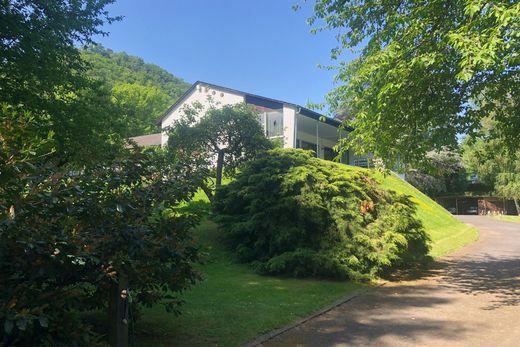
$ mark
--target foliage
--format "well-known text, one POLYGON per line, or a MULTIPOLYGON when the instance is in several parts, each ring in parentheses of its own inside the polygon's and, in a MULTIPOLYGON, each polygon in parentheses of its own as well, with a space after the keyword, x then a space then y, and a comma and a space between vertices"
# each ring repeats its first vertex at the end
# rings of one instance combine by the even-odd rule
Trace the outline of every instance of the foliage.
POLYGON ((86 74, 95 80, 101 81, 111 89, 111 93, 116 104, 121 107, 120 111, 123 115, 124 121, 129 127, 126 136, 134 136, 153 133, 159 131, 156 122, 166 110, 170 106, 189 88, 188 84, 156 65, 145 63, 141 58, 129 55, 124 52, 115 52, 100 45, 88 45, 81 50, 81 56, 87 63, 89 67, 86 74))
MULTIPOLYGON (((216 176, 215 183, 217 188, 221 187, 222 176, 224 168, 226 174, 232 176, 235 172, 239 165, 258 156, 266 150, 274 146, 264 135, 256 112, 246 104, 227 105, 221 108, 211 107, 206 111, 201 104, 195 104, 186 108, 182 117, 174 122, 168 132, 169 137, 168 148, 174 157, 180 157, 191 158, 194 170, 201 173, 199 177, 208 177, 212 167, 216 164, 216 176)), ((205 188, 205 190, 211 200, 213 195, 205 188)), ((205 182, 200 183, 205 187, 205 182)))
POLYGON ((321 276, 335 278, 371 278, 387 268, 408 261, 419 260, 428 253, 427 237, 420 221, 414 217, 416 209, 407 197, 382 189, 368 170, 354 170, 346 166, 313 158, 307 151, 275 149, 248 163, 243 167, 235 180, 220 190, 215 208, 222 230, 228 234, 232 246, 240 261, 252 263, 260 272, 296 276, 321 276))
POLYGON ((462 164, 462 160, 461 156, 458 152, 445 149, 437 152, 430 152, 426 155, 429 160, 429 165, 425 167, 417 169, 409 168, 406 173, 406 178, 408 182, 421 191, 431 196, 435 196, 447 192, 451 193, 464 192, 466 185, 466 172, 462 164))
POLYGON ((1 345, 59 345, 70 344, 93 345, 100 339, 88 325, 79 324, 73 312, 108 307, 108 288, 123 275, 129 280, 131 293, 135 303, 149 306, 166 298, 168 310, 176 310, 179 302, 172 294, 188 287, 199 277, 192 266, 198 259, 198 252, 191 239, 189 229, 197 224, 197 217, 172 207, 190 198, 197 189, 179 164, 172 163, 165 153, 148 150, 142 153, 133 149, 119 155, 116 160, 101 162, 78 171, 61 170, 49 156, 55 146, 51 132, 46 138, 39 138, 39 123, 29 114, 5 105, 1 112, 0 145, 2 158, 0 172, 0 326, 2 330, 1 345))
POLYGON ((130 55, 124 52, 115 52, 98 44, 85 46, 81 51, 82 58, 89 64, 90 68, 87 73, 93 78, 102 80, 111 87, 121 84, 136 84, 142 86, 150 86, 155 87, 169 96, 172 101, 181 96, 190 86, 190 85, 179 78, 174 76, 167 71, 158 66, 153 64, 145 63, 142 58, 130 55))
POLYGON ((155 122, 166 109, 173 102, 170 97, 155 86, 145 86, 138 84, 131 84, 126 83, 115 85, 112 89, 113 102, 119 107, 122 114, 122 121, 128 125, 127 132, 128 136, 136 136, 146 134, 155 133, 159 130, 155 122))
POLYGON ((342 142, 344 147, 352 147, 359 153, 369 152, 390 162, 398 160, 410 164, 421 163, 426 152, 457 144, 457 134, 471 132, 479 127, 481 119, 493 112, 497 123, 497 134, 505 139, 504 143, 514 150, 520 144, 520 95, 517 86, 520 79, 520 3, 516 1, 457 0, 453 1, 402 1, 398 2, 369 0, 355 1, 329 0, 315 0, 313 7, 314 13, 309 19, 314 31, 337 30, 338 47, 332 48, 331 55, 337 62, 339 86, 329 94, 328 100, 333 109, 356 110, 355 118, 344 123, 355 128, 342 142), (350 63, 342 60, 345 49, 359 54, 350 63))
POLYGON ((121 135, 125 134, 119 111, 120 105, 113 104, 111 92, 98 81, 91 81, 85 73, 86 67, 75 45, 90 42, 92 35, 105 34, 99 27, 116 19, 109 17, 104 8, 111 0, 47 1, 16 0, 0 2, 0 99, 5 102, 0 105, 0 329, 0 345, 94 345, 101 341, 90 326, 78 321, 75 312, 108 306, 109 288, 128 280, 134 305, 150 305, 160 301, 165 303, 168 310, 177 310, 179 302, 175 295, 190 286, 199 277, 192 264, 198 260, 198 251, 191 239, 189 231, 199 220, 196 216, 178 208, 179 203, 188 200, 197 189, 183 163, 171 161, 165 152, 151 150, 123 149, 121 135))
POLYGON ((485 119, 479 133, 473 136, 469 136, 464 140, 463 149, 463 154, 464 164, 471 170, 477 173, 480 180, 494 188, 496 194, 507 199, 512 199, 515 203, 518 212, 520 215, 520 175, 517 174, 520 170, 520 151, 517 147, 513 150, 509 150, 507 145, 499 138, 494 137, 493 133, 496 129, 496 122, 494 118, 490 116, 485 119))
POLYGON ((63 162, 76 161, 85 162, 104 154, 108 145, 117 141, 117 134, 121 132, 122 125, 117 119, 117 114, 112 107, 109 94, 99 84, 90 82, 82 73, 86 67, 74 44, 90 42, 92 36, 105 33, 99 28, 105 23, 109 23, 119 18, 110 17, 104 9, 112 0, 42 2, 29 0, 3 0, 1 4, 0 17, 0 86, 0 100, 11 105, 21 105, 39 121, 39 137, 45 137, 49 131, 54 132, 57 148, 56 155, 61 156, 63 162))

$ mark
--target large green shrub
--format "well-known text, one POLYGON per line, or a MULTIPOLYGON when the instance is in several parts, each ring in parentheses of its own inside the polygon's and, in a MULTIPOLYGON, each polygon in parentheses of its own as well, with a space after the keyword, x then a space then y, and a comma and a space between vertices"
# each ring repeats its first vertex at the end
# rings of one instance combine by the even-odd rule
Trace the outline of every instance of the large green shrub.
POLYGON ((241 262, 251 263, 262 273, 296 276, 318 276, 342 279, 349 278, 371 278, 385 269, 404 262, 421 260, 428 252, 428 238, 420 222, 415 216, 415 207, 408 197, 382 189, 369 171, 317 159, 304 150, 275 149, 267 152, 263 157, 247 163, 234 181, 219 190, 215 208, 221 228, 229 237, 230 244, 241 262))
POLYGON ((193 266, 198 260, 198 250, 191 238, 190 230, 198 221, 197 217, 175 207, 188 200, 197 189, 182 163, 172 161, 162 151, 130 149, 119 154, 116 159, 74 170, 58 166, 52 156, 54 143, 51 133, 46 139, 36 136, 38 124, 30 114, 9 106, 0 105, 0 203, 0 346, 66 346, 93 346, 102 340, 90 325, 80 321, 77 313, 94 309, 107 309, 110 305, 110 291, 125 279, 135 305, 150 305, 160 302, 165 303, 167 309, 177 310, 179 301, 175 293, 186 289, 200 277, 193 266))

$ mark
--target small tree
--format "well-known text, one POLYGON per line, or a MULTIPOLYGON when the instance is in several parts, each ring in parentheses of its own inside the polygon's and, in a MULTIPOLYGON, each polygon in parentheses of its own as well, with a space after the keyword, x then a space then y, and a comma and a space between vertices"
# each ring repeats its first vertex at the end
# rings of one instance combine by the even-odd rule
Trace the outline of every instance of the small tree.
POLYGON ((199 172, 200 183, 209 199, 213 201, 213 193, 207 187, 206 179, 209 175, 212 167, 215 166, 215 185, 217 189, 221 187, 224 170, 227 175, 233 175, 240 164, 256 157, 262 152, 273 147, 272 143, 265 137, 256 112, 246 104, 227 105, 221 108, 211 107, 197 120, 198 115, 204 111, 202 105, 195 104, 185 109, 184 116, 173 124, 169 132, 168 148, 174 157, 181 158, 189 157, 191 161, 193 170, 199 172))
POLYGON ((498 174, 496 183, 495 188, 498 194, 505 198, 510 199, 514 201, 518 216, 520 213, 520 174, 517 172, 510 172, 508 173, 502 173, 498 174))
POLYGON ((444 149, 440 151, 434 151, 427 153, 426 158, 428 162, 421 167, 415 168, 409 168, 406 173, 406 178, 408 182, 424 193, 433 196, 448 192, 452 193, 465 191, 466 185, 466 172, 462 164, 462 159, 458 151, 448 149, 444 149))

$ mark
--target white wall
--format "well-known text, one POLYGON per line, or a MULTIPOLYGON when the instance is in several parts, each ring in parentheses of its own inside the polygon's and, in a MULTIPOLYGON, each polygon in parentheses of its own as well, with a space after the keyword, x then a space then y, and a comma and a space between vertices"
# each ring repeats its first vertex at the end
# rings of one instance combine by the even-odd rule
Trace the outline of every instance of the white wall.
POLYGON ((284 139, 283 148, 294 148, 296 144, 296 130, 295 132, 296 124, 296 111, 293 107, 285 106, 284 104, 283 111, 283 133, 284 139))
MULTIPOLYGON (((193 91, 187 95, 185 97, 175 108, 170 111, 166 117, 162 120, 161 127, 163 129, 161 137, 161 144, 162 146, 166 145, 168 138, 167 133, 163 130, 177 120, 183 116, 183 107, 190 105, 195 102, 199 102, 207 108, 211 105, 220 106, 230 105, 244 102, 244 96, 237 93, 236 94, 215 88, 208 87, 203 84, 197 84, 193 91)), ((201 112, 200 116, 202 116, 201 112)))

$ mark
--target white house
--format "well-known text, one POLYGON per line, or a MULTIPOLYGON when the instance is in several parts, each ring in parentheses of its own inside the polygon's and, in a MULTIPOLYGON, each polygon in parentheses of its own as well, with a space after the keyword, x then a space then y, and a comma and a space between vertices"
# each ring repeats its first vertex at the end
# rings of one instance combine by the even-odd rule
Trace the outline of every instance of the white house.
MULTIPOLYGON (((221 106, 239 103, 245 103, 253 106, 260 114, 260 119, 267 137, 273 139, 280 139, 284 148, 301 148, 315 151, 319 158, 331 160, 336 156, 332 148, 340 138, 348 135, 348 130, 339 130, 340 122, 304 107, 295 104, 256 95, 204 82, 197 81, 170 107, 158 122, 162 128, 161 139, 161 145, 166 145, 168 138, 167 129, 172 123, 183 115, 183 108, 196 102, 206 106, 214 105, 221 106)), ((341 157, 341 163, 366 167, 368 163, 367 156, 357 156, 350 150, 341 157)))

